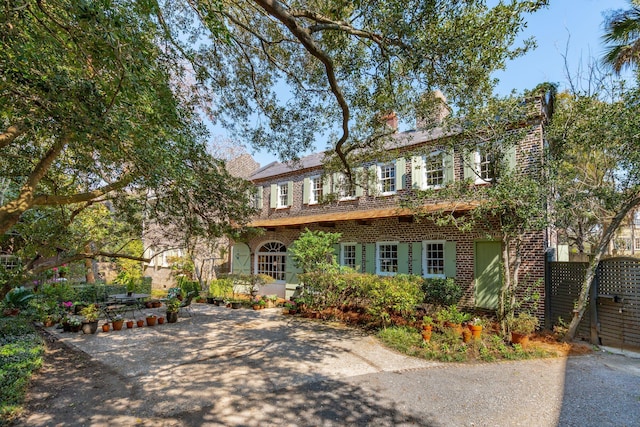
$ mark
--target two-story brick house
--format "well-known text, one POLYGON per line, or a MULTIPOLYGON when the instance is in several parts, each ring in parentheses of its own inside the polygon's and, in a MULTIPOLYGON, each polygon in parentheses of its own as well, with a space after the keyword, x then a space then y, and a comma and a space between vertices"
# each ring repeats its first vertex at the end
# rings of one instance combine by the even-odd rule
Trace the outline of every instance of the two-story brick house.
MULTIPOLYGON (((478 185, 486 185, 492 181, 491 157, 480 144, 474 152, 464 154, 461 150, 448 148, 444 142, 447 136, 440 128, 427 131, 398 132, 394 136, 396 157, 390 161, 366 163, 355 167, 356 175, 367 175, 375 178, 348 191, 343 175, 324 173, 322 162, 324 154, 318 153, 305 157, 294 167, 275 162, 256 171, 249 178, 256 186, 256 206, 259 212, 250 225, 264 229, 265 233, 246 242, 236 242, 232 248, 232 272, 260 273, 272 276, 277 281, 261 292, 289 297, 297 285, 297 270, 287 250, 304 229, 338 232, 343 236, 336 250, 339 263, 363 272, 384 275, 406 273, 430 277, 452 277, 466 289, 462 302, 465 306, 491 309, 496 308, 501 281, 501 241, 497 232, 490 239, 485 231, 463 232, 452 226, 439 226, 429 220, 415 220, 411 211, 399 207, 400 198, 411 196, 414 189, 438 188, 450 182, 470 178, 478 185)), ((539 113, 527 126, 526 136, 512 149, 506 153, 508 164, 521 173, 538 168, 543 151, 544 140, 543 129, 545 115, 543 103, 535 102, 539 113)), ((522 270, 527 281, 533 283, 544 277, 544 260, 547 243, 546 232, 529 233, 524 246, 522 270)), ((435 202, 424 209, 448 209, 463 212, 475 208, 473 203, 448 204, 435 202)))

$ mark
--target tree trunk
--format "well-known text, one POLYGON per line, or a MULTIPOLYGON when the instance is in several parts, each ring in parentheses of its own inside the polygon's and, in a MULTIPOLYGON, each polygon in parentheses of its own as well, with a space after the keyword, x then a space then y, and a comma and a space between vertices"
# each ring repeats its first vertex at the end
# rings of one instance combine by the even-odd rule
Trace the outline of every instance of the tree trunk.
POLYGON ((598 245, 592 261, 589 263, 577 302, 574 315, 570 324, 566 335, 563 341, 572 341, 575 337, 579 324, 583 317, 586 310, 586 305, 589 293, 594 280, 597 268, 602 257, 606 252, 609 244, 615 233, 622 222, 629 212, 631 210, 640 203, 640 197, 636 194, 634 198, 627 202, 615 216, 605 229, 598 245))
MULTIPOLYGON (((93 269, 93 260, 87 257, 84 261, 86 273, 86 283, 90 284, 94 284, 95 282, 95 277, 93 269)), ((86 244, 88 245, 85 245, 85 252, 89 253, 93 250, 92 249, 90 244, 86 244)))
POLYGON ((502 244, 502 258, 504 275, 503 284, 501 288, 500 293, 498 312, 498 317, 504 328, 504 320, 506 317, 508 291, 511 287, 511 270, 509 252, 510 240, 507 235, 503 235, 502 244))

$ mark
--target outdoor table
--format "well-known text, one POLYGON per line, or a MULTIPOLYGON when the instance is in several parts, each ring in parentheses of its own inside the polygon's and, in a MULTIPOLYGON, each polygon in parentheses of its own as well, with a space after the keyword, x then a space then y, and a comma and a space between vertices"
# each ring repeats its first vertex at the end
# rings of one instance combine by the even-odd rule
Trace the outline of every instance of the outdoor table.
POLYGON ((142 301, 150 296, 150 294, 137 293, 133 293, 130 295, 127 293, 120 294, 115 294, 109 295, 109 298, 117 304, 121 304, 127 306, 133 307, 133 314, 135 317, 135 311, 137 308, 142 314, 142 301))

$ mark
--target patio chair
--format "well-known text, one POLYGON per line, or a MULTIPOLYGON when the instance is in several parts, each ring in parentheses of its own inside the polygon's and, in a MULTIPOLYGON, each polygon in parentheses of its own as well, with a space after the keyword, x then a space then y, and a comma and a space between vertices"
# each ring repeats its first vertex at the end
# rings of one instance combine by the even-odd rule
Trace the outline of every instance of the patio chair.
POLYGON ((180 305, 179 309, 179 313, 184 310, 191 318, 193 311, 191 305, 193 299, 197 294, 197 292, 193 291, 188 293, 185 299, 184 299, 180 305))

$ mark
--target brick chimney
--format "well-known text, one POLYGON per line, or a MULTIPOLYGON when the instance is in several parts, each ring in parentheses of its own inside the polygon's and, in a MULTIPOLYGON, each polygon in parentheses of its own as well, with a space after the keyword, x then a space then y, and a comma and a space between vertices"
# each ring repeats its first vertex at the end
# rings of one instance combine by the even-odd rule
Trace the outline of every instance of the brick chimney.
POLYGON ((387 126, 395 131, 398 131, 398 118, 396 112, 393 111, 386 114, 383 114, 380 118, 381 122, 384 122, 387 126))
POLYGON ((436 90, 429 94, 425 94, 423 100, 427 105, 425 106, 426 110, 419 112, 416 121, 416 126, 418 129, 436 126, 442 123, 442 122, 451 112, 449 107, 448 107, 446 98, 440 90, 436 90))

